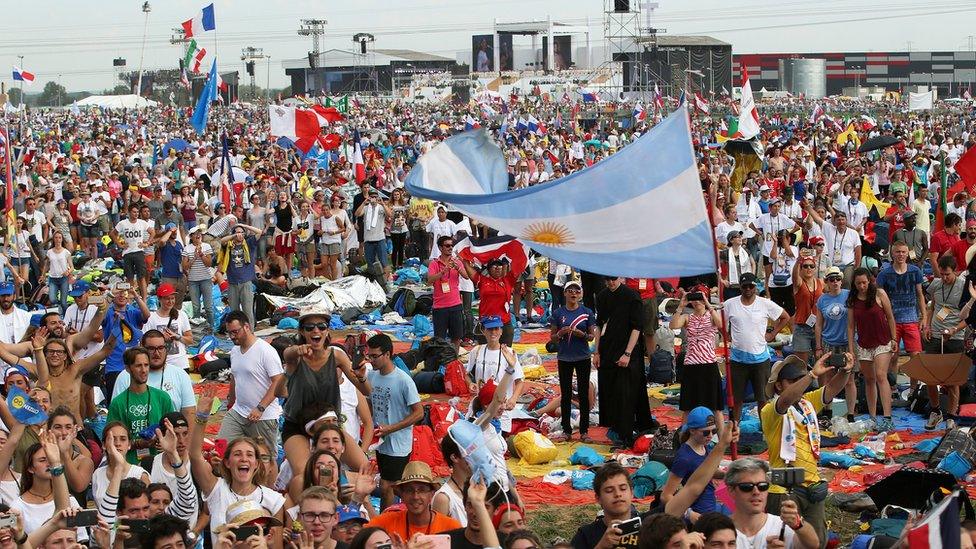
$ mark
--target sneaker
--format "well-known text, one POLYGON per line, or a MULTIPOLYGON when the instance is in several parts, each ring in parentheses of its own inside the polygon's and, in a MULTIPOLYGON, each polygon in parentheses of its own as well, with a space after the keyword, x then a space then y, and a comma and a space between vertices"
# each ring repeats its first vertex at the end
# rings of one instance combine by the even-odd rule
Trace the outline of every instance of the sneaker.
POLYGON ((954 419, 950 418, 946 420, 946 430, 948 431, 956 428, 956 422, 954 419))
POLYGON ((893 422, 890 418, 881 417, 877 419, 876 426, 878 432, 891 432, 895 430, 893 422))
POLYGON ((925 425, 923 429, 930 431, 935 429, 943 420, 943 415, 940 410, 934 410, 930 412, 928 420, 925 425))

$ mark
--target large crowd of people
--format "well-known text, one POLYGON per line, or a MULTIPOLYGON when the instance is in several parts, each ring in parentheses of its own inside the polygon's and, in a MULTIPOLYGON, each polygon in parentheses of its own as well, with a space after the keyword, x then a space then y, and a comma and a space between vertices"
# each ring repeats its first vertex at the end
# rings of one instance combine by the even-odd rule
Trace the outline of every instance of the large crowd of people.
MULTIPOLYGON (((819 463, 821 431, 866 414, 875 434, 899 429, 891 410, 907 404, 896 379, 904 355, 971 353, 976 316, 976 201, 965 186, 939 201, 960 179, 953 166, 976 145, 976 118, 970 105, 909 114, 890 104, 833 101, 834 117, 810 118, 814 104, 797 99, 760 105, 762 155, 752 172, 715 141, 725 123, 718 100, 711 116, 692 116, 703 201, 711 214, 718 250, 718 272, 670 280, 594 274, 534 255, 521 273, 503 259, 472 263, 454 252, 461 239, 494 236, 495 230, 450 207, 408 195, 403 183, 419 157, 489 108, 361 99, 332 128, 345 142, 325 155, 307 155, 271 136, 265 108, 236 104, 220 108, 211 124, 227 133, 221 144, 193 135, 183 109, 39 111, 9 122, 11 178, 0 190, 13 210, 0 255, 0 358, 5 364, 0 412, 0 547, 282 548, 427 549, 470 547, 609 549, 615 547, 823 548, 828 544, 827 482, 819 463), (434 335, 468 354, 461 371, 472 398, 465 414, 476 428, 479 451, 447 434, 437 442, 450 474, 442 479, 415 454, 414 426, 428 420, 417 382, 397 364, 392 337, 373 333, 356 354, 332 339, 332 311, 321 305, 301 309, 296 332, 284 347, 258 335, 257 294, 359 273, 387 283, 409 263, 425 265, 434 335), (664 440, 648 396, 648 373, 663 331, 681 335, 679 408, 683 416, 667 478, 649 506, 636 494, 632 470, 613 460, 594 468, 593 489, 599 512, 559 540, 541 540, 530 528, 530 512, 508 465, 515 413, 554 417, 551 440, 593 445, 595 428, 604 428, 615 449, 627 451, 647 433, 664 440), (524 366, 514 348, 518 331, 548 330, 558 383, 549 402, 527 402, 524 366), (227 384, 199 380, 191 351, 209 334, 229 339, 227 384), (747 416, 759 419, 769 460, 747 457, 725 462, 747 416), (850 128, 863 140, 894 136, 898 143, 858 154, 850 128), (359 130, 365 175, 352 164, 353 130, 359 130), (770 472, 784 469, 804 474, 781 485, 770 472), (843 395, 847 412, 837 413, 834 398, 843 395), (730 499, 715 497, 720 482, 730 499)), ((489 106, 506 113, 484 123, 506 156, 512 189, 549 182, 602 161, 650 130, 655 118, 582 118, 577 104, 529 95, 489 106), (515 121, 531 114, 540 123, 532 131, 515 121)), ((940 387, 911 380, 912 398, 928 397, 926 430, 953 429, 973 383, 940 387)))

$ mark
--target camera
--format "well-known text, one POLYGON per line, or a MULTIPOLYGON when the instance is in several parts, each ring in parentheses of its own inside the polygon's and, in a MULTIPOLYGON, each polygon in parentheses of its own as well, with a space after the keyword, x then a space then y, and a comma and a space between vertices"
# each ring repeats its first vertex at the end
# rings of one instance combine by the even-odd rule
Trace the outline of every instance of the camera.
POLYGON ((786 468, 772 468, 770 482, 778 486, 791 490, 803 484, 805 477, 805 469, 794 467, 788 467, 786 468))
POLYGON ((704 301, 704 296, 703 292, 689 292, 687 295, 687 301, 691 302, 696 301, 704 301))
POLYGON ((834 368, 841 370, 847 367, 846 357, 841 353, 832 352, 827 360, 827 365, 834 368))

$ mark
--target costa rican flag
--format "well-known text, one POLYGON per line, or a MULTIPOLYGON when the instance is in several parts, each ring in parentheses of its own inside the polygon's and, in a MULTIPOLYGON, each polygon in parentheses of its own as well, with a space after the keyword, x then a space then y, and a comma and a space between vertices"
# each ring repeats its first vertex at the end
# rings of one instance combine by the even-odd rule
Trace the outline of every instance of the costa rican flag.
POLYGON ((639 121, 642 121, 646 119, 646 112, 642 104, 643 103, 638 102, 634 108, 633 114, 633 118, 639 121))
POLYGON ((920 523, 909 531, 907 536, 908 546, 912 549, 946 549, 959 547, 961 536, 959 494, 958 490, 948 495, 925 515, 920 523))
POLYGON ((510 266, 510 273, 520 273, 527 267, 529 250, 522 242, 511 236, 497 236, 492 238, 482 239, 475 239, 468 237, 454 245, 454 253, 460 258, 479 266, 485 266, 492 260, 499 259, 507 261, 510 266))
POLYGON ((17 66, 13 66, 12 73, 13 80, 17 81, 21 81, 29 85, 33 83, 35 79, 35 74, 23 70, 17 66))

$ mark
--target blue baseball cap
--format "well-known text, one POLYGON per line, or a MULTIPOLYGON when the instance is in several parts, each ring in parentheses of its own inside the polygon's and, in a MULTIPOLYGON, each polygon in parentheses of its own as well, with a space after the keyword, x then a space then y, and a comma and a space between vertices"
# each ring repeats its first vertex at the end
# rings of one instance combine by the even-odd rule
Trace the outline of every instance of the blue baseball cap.
POLYGON ((176 225, 173 223, 167 223, 164 227, 164 232, 172 230, 176 228, 176 225))
POLYGON ((337 525, 352 520, 356 520, 360 521, 364 524, 368 522, 362 515, 359 509, 350 505, 341 505, 335 510, 338 516, 337 525))
POLYGON ((491 316, 482 317, 481 320, 482 327, 487 329, 496 328, 502 328, 504 324, 500 316, 493 315, 491 316))
POLYGON ((70 297, 80 297, 84 293, 91 289, 91 285, 87 282, 83 280, 79 280, 74 283, 72 287, 68 293, 70 297))
POLYGON ((715 416, 713 411, 708 408, 703 406, 700 406, 693 409, 689 414, 685 423, 682 427, 682 433, 690 429, 700 429, 711 426, 715 426, 715 416))
POLYGON ((13 283, 7 282, 2 282, 0 285, 0 296, 5 295, 15 295, 15 288, 13 283))

